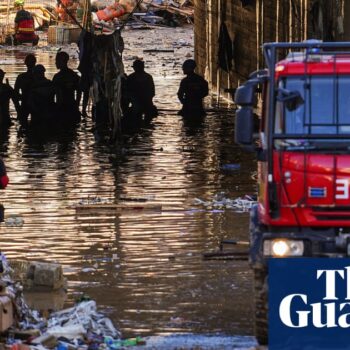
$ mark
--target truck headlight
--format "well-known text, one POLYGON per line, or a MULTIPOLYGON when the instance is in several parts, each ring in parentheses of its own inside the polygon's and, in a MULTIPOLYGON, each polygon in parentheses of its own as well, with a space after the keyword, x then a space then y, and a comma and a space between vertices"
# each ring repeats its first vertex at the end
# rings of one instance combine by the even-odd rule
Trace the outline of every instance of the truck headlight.
POLYGON ((304 242, 299 240, 279 239, 273 240, 264 240, 263 251, 264 256, 284 257, 291 256, 303 256, 304 252, 304 242))

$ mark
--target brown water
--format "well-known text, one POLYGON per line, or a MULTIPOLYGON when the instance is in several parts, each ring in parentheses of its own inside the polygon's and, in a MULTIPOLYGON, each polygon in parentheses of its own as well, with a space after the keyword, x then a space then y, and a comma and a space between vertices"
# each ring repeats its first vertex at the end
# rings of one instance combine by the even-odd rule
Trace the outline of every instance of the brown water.
MULTIPOLYGON (((76 132, 63 135, 44 135, 39 139, 27 134, 20 134, 17 122, 12 125, 8 133, 2 132, 0 149, 7 165, 11 183, 1 194, 7 215, 20 215, 24 220, 23 227, 0 226, 0 248, 9 258, 56 261, 63 265, 68 279, 68 304, 83 293, 89 294, 112 319, 125 336, 186 332, 252 335, 252 314, 251 275, 246 261, 204 261, 201 253, 217 250, 219 241, 226 238, 247 240, 248 215, 231 211, 213 212, 194 204, 195 197, 210 200, 219 192, 225 192, 228 198, 235 198, 255 191, 254 171, 255 167, 253 156, 242 153, 233 143, 233 111, 229 110, 209 113, 202 127, 195 129, 186 127, 175 111, 162 112, 150 127, 127 139, 123 148, 117 151, 106 142, 95 137, 90 119, 83 121, 76 132), (119 214, 100 211, 85 213, 76 211, 72 206, 89 196, 116 202, 121 197, 147 199, 150 203, 161 204, 165 211, 125 211, 119 214), (240 170, 229 173, 221 171, 221 165, 240 162, 240 170)), ((146 70, 153 74, 157 92, 155 102, 159 108, 174 110, 180 108, 175 93, 182 77, 180 64, 186 54, 194 51, 192 46, 176 49, 174 53, 144 54, 142 48, 168 47, 172 41, 184 38, 192 43, 191 30, 183 29, 172 32, 168 29, 155 31, 125 32, 126 51, 125 61, 128 72, 133 56, 143 56, 146 62, 146 70)), ((7 71, 10 83, 24 68, 21 62, 26 52, 0 50, 0 67, 7 71)), ((48 78, 55 72, 53 51, 43 48, 37 51, 38 61, 46 65, 48 78)))

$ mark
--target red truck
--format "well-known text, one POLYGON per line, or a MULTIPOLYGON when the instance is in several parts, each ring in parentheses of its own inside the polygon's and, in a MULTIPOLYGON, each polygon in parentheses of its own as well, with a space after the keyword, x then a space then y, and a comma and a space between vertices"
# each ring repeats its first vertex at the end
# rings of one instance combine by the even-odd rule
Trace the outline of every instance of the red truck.
POLYGON ((267 68, 253 73, 248 81, 235 91, 235 102, 239 107, 236 113, 235 141, 247 150, 257 152, 258 166, 258 204, 252 209, 250 217, 250 262, 254 275, 255 309, 255 331, 258 341, 262 344, 267 344, 268 328, 268 288, 267 279, 268 273, 267 262, 269 258, 297 257, 350 257, 350 42, 324 43, 317 41, 308 41, 301 43, 267 43, 263 47, 267 68), (256 119, 253 112, 257 91, 261 92, 262 112, 258 120, 259 130, 256 130, 256 119), (280 61, 281 54, 287 54, 286 58, 280 61))

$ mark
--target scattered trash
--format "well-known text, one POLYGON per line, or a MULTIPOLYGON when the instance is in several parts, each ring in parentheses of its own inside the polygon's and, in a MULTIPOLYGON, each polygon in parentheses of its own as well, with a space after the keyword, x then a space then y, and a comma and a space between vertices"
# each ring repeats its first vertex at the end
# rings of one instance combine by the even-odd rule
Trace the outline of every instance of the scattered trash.
POLYGON ((107 347, 107 349, 114 350, 121 349, 125 347, 135 346, 140 345, 144 345, 147 343, 140 337, 133 338, 122 340, 116 340, 110 337, 105 337, 104 339, 104 343, 107 347))
POLYGON ((208 208, 215 209, 213 208, 226 209, 232 209, 237 212, 246 212, 251 209, 253 205, 257 203, 255 196, 245 195, 243 198, 239 197, 235 199, 229 199, 225 197, 225 192, 220 193, 215 195, 213 201, 205 201, 201 199, 197 198, 193 201, 197 205, 202 205, 208 208))
MULTIPOLYGON (((7 262, 5 255, 1 254, 1 266, 0 285, 1 289, 0 302, 2 306, 0 313, 0 332, 8 331, 7 344, 11 349, 26 349, 34 348, 42 350, 55 348, 59 350, 87 349, 88 347, 99 349, 101 345, 105 346, 105 339, 119 346, 113 347, 104 347, 112 350, 127 346, 137 345, 143 342, 142 338, 134 339, 120 340, 120 334, 114 326, 111 320, 98 312, 95 301, 82 298, 79 303, 70 308, 48 314, 47 319, 40 316, 36 310, 31 310, 25 302, 23 296, 23 284, 13 281, 14 271, 7 262)), ((41 263, 29 263, 28 267, 27 276, 33 283, 54 289, 62 285, 63 278, 61 266, 57 264, 41 263)), ((22 262, 18 264, 10 264, 24 269, 26 265, 22 262)))
POLYGON ((152 10, 156 14, 162 15, 164 19, 163 24, 171 26, 177 26, 179 22, 172 16, 179 16, 187 20, 187 22, 191 23, 194 16, 194 8, 193 3, 189 1, 167 0, 160 0, 156 1, 152 0, 148 0, 148 2, 144 1, 145 6, 148 6, 147 10, 152 10))
POLYGON ((107 34, 111 34, 116 30, 122 27, 128 21, 127 25, 133 27, 140 26, 140 22, 150 26, 158 25, 176 27, 181 24, 177 17, 182 17, 187 23, 192 23, 194 12, 194 5, 188 1, 168 0, 151 0, 148 2, 141 3, 134 0, 119 0, 118 2, 98 1, 94 2, 92 8, 92 19, 95 35, 107 34))
POLYGON ((163 17, 159 16, 155 16, 152 12, 149 12, 145 13, 134 13, 133 16, 136 20, 142 21, 146 23, 154 25, 159 24, 161 24, 163 20, 163 17))
POLYGON ((88 196, 86 199, 81 199, 78 203, 79 205, 83 205, 100 204, 106 204, 111 203, 110 200, 102 198, 97 196, 93 197, 88 196))
POLYGON ((8 227, 22 227, 24 223, 24 219, 18 216, 9 216, 5 221, 5 225, 8 227))

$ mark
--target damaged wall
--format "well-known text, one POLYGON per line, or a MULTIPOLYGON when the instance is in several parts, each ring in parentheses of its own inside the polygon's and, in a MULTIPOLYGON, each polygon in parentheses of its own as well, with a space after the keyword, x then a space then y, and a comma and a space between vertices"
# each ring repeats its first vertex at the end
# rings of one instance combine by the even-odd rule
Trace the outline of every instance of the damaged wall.
POLYGON ((250 73, 264 65, 261 49, 263 42, 286 41, 300 41, 311 38, 323 39, 324 41, 337 40, 344 40, 350 37, 350 23, 343 23, 344 18, 350 18, 350 1, 345 5, 346 0, 208 0, 195 0, 195 54, 199 73, 204 75, 209 82, 213 90, 219 92, 219 86, 223 90, 229 88, 234 88, 247 78, 250 73))

